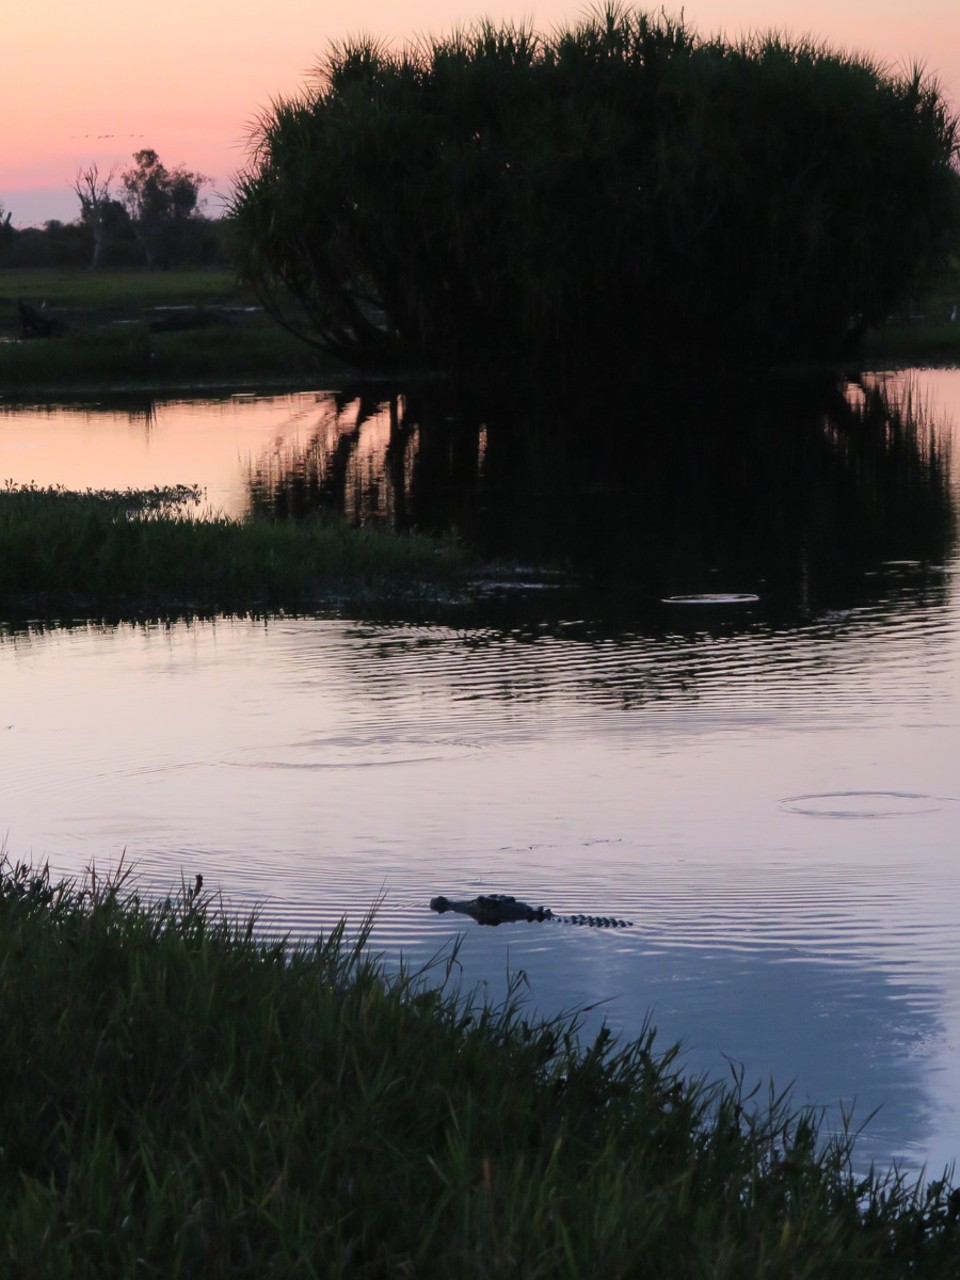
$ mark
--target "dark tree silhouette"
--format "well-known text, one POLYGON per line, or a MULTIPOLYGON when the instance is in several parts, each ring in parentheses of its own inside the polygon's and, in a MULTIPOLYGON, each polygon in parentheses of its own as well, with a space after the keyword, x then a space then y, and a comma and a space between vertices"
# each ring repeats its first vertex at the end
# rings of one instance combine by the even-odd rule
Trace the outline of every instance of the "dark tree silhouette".
POLYGON ((733 43, 698 37, 682 20, 654 17, 612 2, 573 28, 542 36, 526 27, 485 24, 399 50, 364 39, 333 46, 302 94, 273 104, 254 129, 251 165, 239 179, 232 210, 241 267, 275 315, 302 336, 358 365, 412 364, 464 373, 486 385, 492 375, 549 382, 627 368, 647 373, 691 360, 762 365, 786 359, 836 357, 911 296, 956 247, 958 230, 957 119, 940 88, 917 69, 895 75, 869 59, 769 33, 733 43))
POLYGON ((168 171, 153 149, 145 149, 133 154, 135 165, 122 173, 121 180, 124 191, 124 202, 132 220, 137 238, 144 250, 149 267, 167 267, 179 254, 191 217, 198 211, 200 187, 208 180, 204 175, 188 171, 181 166, 168 171))

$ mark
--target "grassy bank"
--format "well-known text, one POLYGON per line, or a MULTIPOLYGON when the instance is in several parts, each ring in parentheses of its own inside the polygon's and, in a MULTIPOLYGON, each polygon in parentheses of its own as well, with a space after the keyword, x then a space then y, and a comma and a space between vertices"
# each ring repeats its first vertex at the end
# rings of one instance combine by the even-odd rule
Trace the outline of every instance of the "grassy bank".
POLYGON ((206 268, 162 271, 128 268, 108 268, 93 270, 70 268, 0 268, 0 314, 8 324, 16 319, 17 301, 22 298, 36 306, 43 304, 52 311, 70 310, 79 312, 116 311, 129 312, 156 306, 211 306, 238 307, 255 305, 257 300, 252 291, 238 283, 236 273, 228 269, 206 268))
POLYGON ((276 381, 303 382, 340 373, 343 367, 285 331, 259 309, 253 292, 239 284, 234 273, 218 269, 160 272, 115 269, 101 271, 0 269, 0 339, 0 389, 8 394, 46 388, 111 388, 118 385, 187 386, 206 383, 248 385, 276 381), (61 337, 20 341, 18 302, 21 298, 67 327, 61 337), (194 326, 182 331, 162 330, 175 319, 175 309, 194 312, 194 326))
POLYGON ((340 932, 294 952, 263 940, 201 891, 149 904, 123 878, 54 885, 45 873, 5 863, 0 871, 0 1134, 0 1243, 5 1271, 24 1280, 135 1275, 218 1277, 452 1276, 777 1278, 942 1277, 957 1275, 957 1198, 944 1183, 917 1189, 893 1175, 853 1176, 846 1140, 820 1145, 815 1120, 775 1102, 753 1109, 735 1090, 683 1078, 649 1035, 621 1046, 601 1036, 581 1048, 570 1020, 530 1025, 513 1002, 500 1009, 465 1003, 407 975, 394 978, 340 932))
POLYGON ((430 597, 462 585, 466 560, 453 548, 422 537, 372 529, 355 530, 335 518, 273 523, 270 519, 193 521, 186 511, 192 491, 75 492, 10 486, 0 490, 0 617, 134 617, 183 612, 200 613, 309 609, 348 601, 354 606, 430 597))
POLYGON ((109 391, 124 387, 183 388, 224 385, 235 386, 314 383, 342 375, 343 367, 328 359, 318 359, 316 353, 261 314, 181 332, 152 332, 147 322, 139 321, 78 329, 55 339, 0 343, 0 389, 8 395, 67 389, 109 391))

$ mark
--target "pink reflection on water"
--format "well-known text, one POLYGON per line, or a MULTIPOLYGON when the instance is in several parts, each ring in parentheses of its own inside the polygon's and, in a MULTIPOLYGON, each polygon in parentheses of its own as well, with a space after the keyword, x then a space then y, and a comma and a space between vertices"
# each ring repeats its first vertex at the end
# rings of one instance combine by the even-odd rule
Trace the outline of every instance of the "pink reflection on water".
POLYGON ((209 509, 233 517, 241 516, 249 503, 246 481, 250 460, 266 450, 278 450, 306 436, 329 400, 325 392, 266 396, 240 395, 219 399, 149 402, 125 411, 76 406, 0 407, 0 481, 11 479, 17 484, 60 485, 70 489, 103 488, 119 489, 190 484, 204 488, 209 509))

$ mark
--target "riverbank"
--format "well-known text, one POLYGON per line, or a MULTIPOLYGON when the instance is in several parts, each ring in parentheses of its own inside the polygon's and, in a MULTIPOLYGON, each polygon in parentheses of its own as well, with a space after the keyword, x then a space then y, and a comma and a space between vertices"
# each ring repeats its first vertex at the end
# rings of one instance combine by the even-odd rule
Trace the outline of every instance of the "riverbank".
MULTIPOLYGON (((259 306, 256 296, 225 269, 153 273, 129 269, 94 271, 2 269, 0 273, 0 395, 17 398, 77 391, 158 388, 170 390, 220 386, 316 385, 351 378, 351 369, 278 326, 259 306), (18 303, 21 298, 65 331, 57 337, 22 340, 18 303)), ((960 316, 960 267, 951 266, 900 316, 891 316, 884 327, 865 333, 859 352, 846 364, 849 369, 960 362, 960 316)))
POLYGON ((107 391, 122 387, 175 389, 214 386, 304 385, 347 375, 345 367, 284 330, 263 312, 255 295, 228 270, 214 269, 155 273, 126 269, 84 272, 56 269, 0 270, 0 392, 14 396, 50 394, 56 391, 107 391), (42 327, 50 326, 53 336, 22 339, 21 299, 42 327))
POLYGON ((336 517, 277 522, 262 517, 242 520, 190 518, 202 495, 187 487, 173 490, 77 492, 10 485, 0 489, 0 617, 7 621, 28 618, 68 620, 78 617, 132 618, 334 608, 349 603, 353 610, 435 599, 461 589, 469 567, 468 558, 451 543, 375 528, 354 529, 336 517))
POLYGON ((514 997, 501 1009, 466 1001, 443 987, 443 960, 428 974, 389 977, 363 944, 342 931, 296 951, 259 937, 253 921, 236 920, 215 896, 191 883, 162 901, 144 899, 126 873, 56 884, 46 873, 4 860, 0 872, 0 1060, 5 1086, 0 1097, 0 1197, 5 1259, 16 1275, 92 1277, 148 1272, 184 1276, 525 1276, 818 1277, 943 1277, 956 1274, 958 1199, 947 1185, 909 1186, 894 1173, 851 1174, 847 1138, 821 1141, 814 1117, 678 1074, 673 1051, 660 1052, 650 1032, 625 1045, 605 1035, 580 1046, 575 1019, 530 1024, 514 997))

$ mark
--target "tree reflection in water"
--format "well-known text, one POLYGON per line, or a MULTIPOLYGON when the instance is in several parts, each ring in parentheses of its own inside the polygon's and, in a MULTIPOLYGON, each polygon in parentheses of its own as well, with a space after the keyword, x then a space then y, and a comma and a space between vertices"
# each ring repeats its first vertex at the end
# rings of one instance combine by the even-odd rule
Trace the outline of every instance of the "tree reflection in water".
POLYGON ((304 518, 318 511, 338 512, 355 524, 382 523, 460 539, 483 558, 565 569, 580 583, 590 613, 641 617, 668 595, 728 592, 757 593, 768 615, 782 618, 856 606, 877 595, 877 571, 890 561, 911 562, 914 603, 919 572, 930 592, 943 593, 942 563, 953 541, 954 515, 949 478, 950 440, 917 397, 911 383, 868 376, 850 381, 830 377, 781 379, 722 391, 697 386, 623 399, 602 395, 546 411, 507 405, 466 407, 435 386, 401 390, 367 385, 318 399, 317 420, 307 443, 266 452, 250 468, 247 481, 253 511, 279 518, 304 518))

